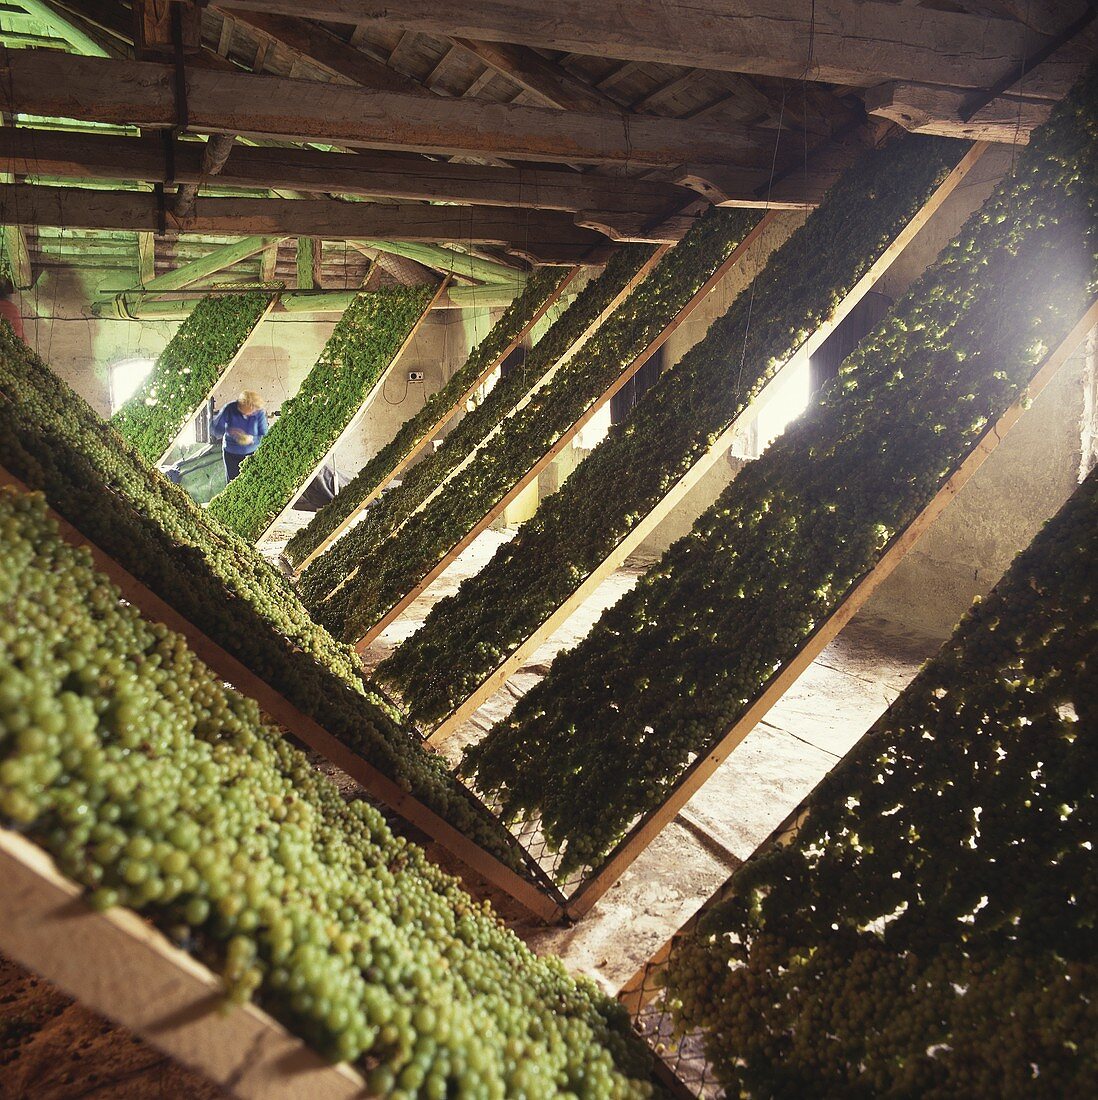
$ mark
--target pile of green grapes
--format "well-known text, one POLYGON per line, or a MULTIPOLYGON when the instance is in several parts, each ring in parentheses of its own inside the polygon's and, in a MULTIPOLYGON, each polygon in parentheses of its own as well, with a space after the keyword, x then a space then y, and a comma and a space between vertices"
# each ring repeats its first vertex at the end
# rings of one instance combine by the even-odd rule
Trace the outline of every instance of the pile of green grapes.
POLYGON ((255 328, 271 301, 271 293, 258 290, 252 293, 205 297, 195 307, 161 353, 146 381, 112 418, 112 423, 148 464, 155 464, 177 437, 188 420, 194 416, 221 375, 255 328))
POLYGON ((398 465, 499 356, 504 350, 530 323, 536 313, 557 290, 570 271, 564 268, 546 268, 532 274, 522 292, 503 313, 484 338, 472 351, 465 362, 438 391, 428 397, 421 409, 404 423, 393 438, 377 452, 335 498, 318 511, 311 522, 288 541, 284 550, 285 559, 296 566, 318 547, 370 494, 387 483, 398 465))
POLYGON ((548 674, 482 742, 467 751, 462 768, 485 794, 499 795, 505 816, 539 814, 549 844, 565 848, 559 875, 600 862, 639 817, 662 805, 693 760, 711 750, 880 559, 892 539, 913 521, 1001 414, 1020 397, 1048 353, 1064 339, 1098 292, 1098 72, 1095 65, 1019 155, 1015 167, 876 330, 852 353, 814 406, 759 458, 744 469, 711 506, 575 648, 557 656, 548 674))
POLYGON ((337 441, 404 344, 434 296, 434 286, 390 287, 360 295, 345 311, 296 395, 285 403, 260 448, 242 464, 240 475, 210 502, 210 512, 248 541, 257 541, 276 516, 303 490, 312 471, 337 441))
POLYGON ((1096 470, 891 708, 813 793, 796 839, 748 862, 730 881, 731 897, 715 906, 676 948, 665 983, 680 1026, 703 1030, 707 1054, 729 1095, 750 1097, 845 1096, 1062 1097, 1087 1094, 1098 1076, 1095 923, 1098 913, 1098 864, 1091 848, 1098 826, 1094 779, 1098 770, 1098 476, 1096 470))
POLYGON ((39 494, 0 493, 0 818, 44 847, 100 908, 122 905, 136 910, 221 973, 233 1000, 253 999, 326 1056, 355 1063, 367 1073, 372 1091, 395 1098, 648 1097, 648 1058, 621 1009, 588 982, 572 980, 554 959, 539 960, 483 905, 478 905, 414 846, 391 834, 380 815, 365 803, 349 803, 262 719, 255 703, 226 688, 189 650, 183 638, 140 617, 93 566, 89 555, 60 540, 39 494))
MULTIPOLYGON (((321 601, 349 575, 360 562, 368 560, 448 479, 474 450, 486 442, 536 384, 541 384, 572 346, 584 334, 651 257, 654 250, 651 246, 626 246, 616 253, 600 276, 589 283, 530 352, 521 368, 500 379, 478 407, 466 415, 447 435, 440 447, 405 473, 400 486, 385 494, 371 509, 366 520, 311 564, 300 579, 300 592, 305 601, 321 601)), ((353 486, 348 486, 333 504, 337 504, 353 486)))
POLYGON ((467 835, 516 868, 522 862, 512 837, 454 780, 439 757, 425 751, 418 737, 400 726, 393 712, 364 678, 354 652, 336 642, 312 620, 282 576, 240 538, 209 519, 182 490, 148 467, 101 418, 40 360, 6 325, 0 322, 0 463, 32 488, 39 489, 62 516, 197 627, 332 734, 467 835))
POLYGON ((578 354, 563 365, 524 408, 514 414, 468 465, 461 469, 421 511, 414 515, 387 540, 384 554, 369 559, 379 518, 369 517, 342 541, 349 543, 340 553, 355 553, 371 563, 340 588, 336 597, 324 601, 306 590, 306 605, 335 636, 354 643, 424 576, 506 495, 670 322, 740 244, 760 219, 756 212, 713 208, 700 218, 681 241, 613 312, 578 354))

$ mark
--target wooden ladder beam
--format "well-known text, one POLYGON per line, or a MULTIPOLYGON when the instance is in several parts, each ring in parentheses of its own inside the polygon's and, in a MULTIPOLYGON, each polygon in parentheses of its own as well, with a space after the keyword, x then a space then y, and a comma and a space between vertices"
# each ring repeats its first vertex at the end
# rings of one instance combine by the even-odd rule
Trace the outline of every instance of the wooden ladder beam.
POLYGON ((582 429, 634 376, 705 299, 711 291, 751 248, 772 219, 769 214, 761 220, 665 327, 624 369, 599 397, 589 406, 506 494, 465 536, 356 643, 355 648, 360 654, 429 587, 483 531, 487 529, 523 491, 536 481, 541 472, 565 449, 582 429))

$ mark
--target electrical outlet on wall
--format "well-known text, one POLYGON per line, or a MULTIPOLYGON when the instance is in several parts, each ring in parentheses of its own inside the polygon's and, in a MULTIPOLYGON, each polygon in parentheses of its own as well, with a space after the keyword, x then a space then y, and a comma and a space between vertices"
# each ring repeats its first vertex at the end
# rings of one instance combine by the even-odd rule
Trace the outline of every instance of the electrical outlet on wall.
POLYGON ((408 382, 417 382, 422 383, 424 380, 424 371, 410 370, 408 373, 408 382))

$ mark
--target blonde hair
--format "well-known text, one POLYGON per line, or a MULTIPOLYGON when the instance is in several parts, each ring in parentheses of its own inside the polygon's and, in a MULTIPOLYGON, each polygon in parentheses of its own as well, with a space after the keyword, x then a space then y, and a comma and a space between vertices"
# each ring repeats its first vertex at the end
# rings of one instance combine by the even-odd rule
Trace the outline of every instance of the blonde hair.
POLYGON ((262 410, 264 407, 264 400, 258 392, 253 390, 242 390, 238 396, 237 401, 238 405, 245 405, 257 410, 262 410))

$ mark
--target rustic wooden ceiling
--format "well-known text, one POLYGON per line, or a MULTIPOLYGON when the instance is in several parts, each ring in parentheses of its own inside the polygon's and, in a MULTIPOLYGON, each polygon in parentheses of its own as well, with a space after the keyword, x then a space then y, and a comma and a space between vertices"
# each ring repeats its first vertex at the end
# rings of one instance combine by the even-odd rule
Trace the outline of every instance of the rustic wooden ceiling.
MULTIPOLYGON (((0 133, 0 156, 8 173, 0 217, 9 227, 68 219, 69 236, 23 229, 30 265, 78 261, 80 253, 105 259, 128 244, 123 224, 147 236, 156 227, 148 187, 172 174, 165 228, 140 272, 141 282, 237 235, 282 231, 326 239, 319 283, 346 288, 365 277, 379 237, 418 241, 420 266, 401 268, 404 280, 443 270, 454 251, 516 269, 532 262, 598 261, 615 240, 675 240, 707 203, 784 206, 812 205, 863 145, 885 141, 898 127, 1022 142, 1095 50, 1095 23, 1083 27, 1091 0, 834 0, 828 4, 777 0, 674 0, 659 5, 610 0, 595 7, 572 0, 516 0, 456 6, 449 0, 214 0, 173 23, 170 0, 87 0, 14 0, 0 5, 11 112, 58 117, 75 110, 86 123, 126 120, 153 129, 165 120, 126 115, 124 97, 111 116, 95 62, 52 84, 86 90, 76 109, 32 66, 44 47, 117 59, 118 85, 126 88, 132 58, 182 62, 193 86, 248 73, 289 78, 307 134, 238 112, 251 140, 234 142, 225 120, 192 115, 191 130, 231 135, 202 143, 179 141, 170 166, 158 145, 116 126, 83 133, 29 130, 27 120, 0 133), (375 90, 378 109, 398 112, 348 156, 349 135, 335 123, 343 99, 320 93, 319 84, 375 90), (435 99, 486 105, 472 114, 452 104, 418 105, 435 99), (623 128, 625 149, 608 140, 610 123, 623 128), (43 182, 70 184, 69 190, 41 196, 43 182), (537 109, 500 115, 489 104, 537 109), (130 189, 124 194, 87 191, 89 185, 130 189), (1035 56, 1043 63, 1025 74, 1022 61, 1035 56), (1041 58, 1066 30, 1071 40, 1041 58)), ((235 265, 230 275, 296 277, 293 242, 235 265)), ((374 281, 397 276, 378 268, 374 281)))

